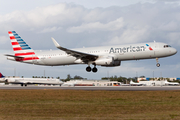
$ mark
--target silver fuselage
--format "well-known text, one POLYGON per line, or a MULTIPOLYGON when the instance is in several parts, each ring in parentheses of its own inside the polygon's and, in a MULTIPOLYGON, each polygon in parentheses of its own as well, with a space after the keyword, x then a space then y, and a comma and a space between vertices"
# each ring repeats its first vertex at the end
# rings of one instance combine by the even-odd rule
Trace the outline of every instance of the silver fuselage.
MULTIPOLYGON (((173 55, 177 53, 177 51, 175 48, 169 47, 164 47, 164 45, 168 45, 166 43, 154 42, 150 43, 146 43, 123 45, 115 45, 99 47, 82 48, 72 49, 72 50, 90 54, 96 55, 100 58, 105 56, 106 57, 112 57, 117 61, 135 60, 146 59, 151 59, 156 58, 167 57, 173 55), (150 46, 152 49, 152 50, 148 47, 150 46), (148 46, 146 44, 150 45, 148 46)), ((35 51, 35 52, 39 59, 38 60, 20 61, 21 62, 33 64, 51 66, 69 65, 76 64, 87 64, 85 63, 76 57, 72 56, 73 55, 66 54, 66 52, 59 50, 51 50, 49 51, 35 51)), ((15 58, 11 57, 7 57, 7 59, 16 61, 15 58)))

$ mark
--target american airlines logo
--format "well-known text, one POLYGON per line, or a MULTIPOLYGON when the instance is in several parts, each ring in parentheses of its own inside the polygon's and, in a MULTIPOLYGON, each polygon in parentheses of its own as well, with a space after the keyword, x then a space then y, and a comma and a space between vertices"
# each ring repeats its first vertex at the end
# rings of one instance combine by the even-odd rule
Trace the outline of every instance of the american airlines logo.
POLYGON ((130 46, 130 47, 116 48, 112 48, 114 47, 110 48, 110 52, 108 53, 121 53, 134 52, 145 51, 146 47, 144 46, 130 46))
POLYGON ((150 48, 148 49, 150 50, 154 50, 147 44, 145 45, 150 48))

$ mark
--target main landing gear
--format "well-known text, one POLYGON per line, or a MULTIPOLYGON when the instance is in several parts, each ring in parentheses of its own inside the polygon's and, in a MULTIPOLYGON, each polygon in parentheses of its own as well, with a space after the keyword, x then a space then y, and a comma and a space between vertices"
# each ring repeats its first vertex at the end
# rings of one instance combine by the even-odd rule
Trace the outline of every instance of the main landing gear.
POLYGON ((87 72, 91 72, 91 71, 95 73, 99 70, 96 68, 96 65, 94 65, 94 68, 91 68, 89 65, 86 69, 87 72))
POLYGON ((24 85, 26 88, 27 84, 21 84, 22 88, 24 85))
POLYGON ((160 67, 160 64, 158 62, 158 58, 156 58, 156 62, 157 62, 156 66, 159 67, 160 67))

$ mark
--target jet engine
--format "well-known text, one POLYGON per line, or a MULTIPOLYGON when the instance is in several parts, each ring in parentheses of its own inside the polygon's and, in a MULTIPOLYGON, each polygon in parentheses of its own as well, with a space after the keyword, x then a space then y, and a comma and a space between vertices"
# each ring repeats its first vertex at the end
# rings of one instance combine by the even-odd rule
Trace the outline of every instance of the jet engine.
POLYGON ((93 62, 97 65, 101 65, 102 66, 109 67, 120 66, 121 62, 122 61, 114 60, 114 57, 102 57, 100 58, 99 58, 95 61, 93 62))

